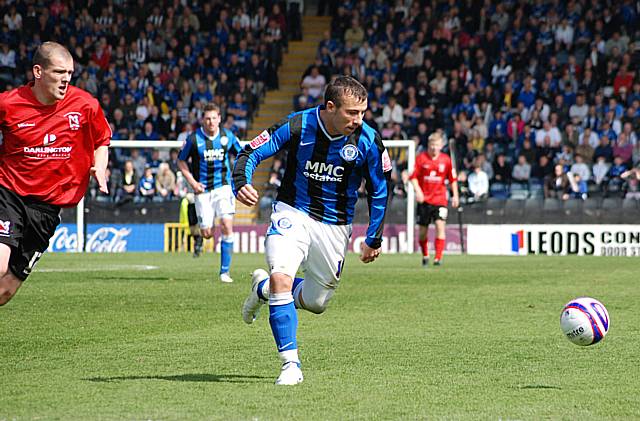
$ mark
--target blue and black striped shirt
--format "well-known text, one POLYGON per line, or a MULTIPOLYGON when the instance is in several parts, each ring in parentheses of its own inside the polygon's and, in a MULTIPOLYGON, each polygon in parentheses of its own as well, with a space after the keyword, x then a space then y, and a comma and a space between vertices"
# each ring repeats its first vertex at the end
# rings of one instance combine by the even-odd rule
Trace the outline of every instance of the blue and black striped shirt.
POLYGON ((365 123, 349 136, 330 137, 320 118, 321 106, 293 114, 263 132, 247 145, 238 156, 233 174, 233 185, 235 193, 246 184, 250 184, 256 167, 263 160, 286 148, 288 152, 286 168, 276 200, 286 203, 307 214, 315 220, 334 225, 351 224, 355 207, 358 196, 357 192, 364 178, 369 202, 370 220, 366 242, 372 248, 380 247, 389 189, 388 184, 391 165, 379 134, 365 123))
POLYGON ((205 186, 205 191, 209 191, 231 183, 231 176, 233 164, 231 152, 237 156, 242 149, 238 139, 232 132, 221 127, 218 133, 215 137, 210 137, 205 134, 202 128, 198 129, 188 137, 179 155, 180 160, 187 161, 191 156, 191 170, 195 180, 201 183, 205 186))

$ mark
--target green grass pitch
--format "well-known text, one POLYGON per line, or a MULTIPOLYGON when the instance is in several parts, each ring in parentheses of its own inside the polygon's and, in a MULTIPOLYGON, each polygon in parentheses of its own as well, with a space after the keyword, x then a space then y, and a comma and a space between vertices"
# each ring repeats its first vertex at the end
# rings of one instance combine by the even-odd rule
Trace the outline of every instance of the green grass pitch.
POLYGON ((418 256, 385 255, 369 266, 349 255, 341 285, 324 315, 300 312, 298 337, 305 381, 297 387, 274 387, 279 365, 265 310, 251 327, 242 322, 239 309, 250 287, 249 271, 265 263, 262 255, 235 255, 232 274, 237 282, 228 285, 217 282, 218 255, 205 255, 197 260, 186 254, 46 254, 16 297, 0 310, 0 420, 191 420, 329 420, 484 419, 489 420, 640 419, 640 310, 640 261, 633 258, 574 257, 492 257, 446 256, 444 267, 421 269, 418 256), (565 339, 559 329, 559 315, 564 302, 581 295, 597 297, 608 307, 612 326, 604 342, 591 347, 577 347, 565 339))

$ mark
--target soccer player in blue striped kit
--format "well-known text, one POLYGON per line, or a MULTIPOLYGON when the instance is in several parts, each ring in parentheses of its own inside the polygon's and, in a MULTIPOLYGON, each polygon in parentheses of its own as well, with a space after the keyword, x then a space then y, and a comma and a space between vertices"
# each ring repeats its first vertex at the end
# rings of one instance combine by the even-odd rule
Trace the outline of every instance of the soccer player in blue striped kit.
POLYGON ((352 229, 351 226, 358 190, 364 178, 366 186, 370 218, 366 239, 362 244, 360 260, 365 263, 371 263, 379 256, 388 197, 391 162, 378 133, 362 121, 367 105, 367 91, 356 79, 342 75, 327 85, 325 93, 324 105, 293 114, 260 134, 239 154, 233 173, 234 191, 238 200, 251 207, 259 201, 258 193, 251 184, 253 172, 259 163, 284 148, 288 151, 285 173, 274 204, 265 244, 270 275, 261 268, 252 273, 252 290, 242 306, 243 321, 250 324, 254 321, 262 305, 268 301, 271 329, 283 364, 276 385, 292 385, 300 383, 303 379, 297 347, 297 309, 304 309, 317 314, 324 312, 339 282, 352 229), (300 265, 304 271, 304 278, 294 278, 300 265))
POLYGON ((204 106, 201 127, 189 136, 179 154, 178 167, 195 192, 195 202, 200 230, 204 238, 212 238, 214 234, 216 217, 220 217, 222 234, 221 243, 220 281, 227 283, 234 282, 229 273, 233 250, 233 216, 235 212, 235 199, 231 187, 231 169, 233 165, 231 152, 235 156, 242 150, 237 138, 231 131, 220 127, 221 119, 219 107, 212 102, 204 106), (189 168, 189 157, 193 174, 189 168))

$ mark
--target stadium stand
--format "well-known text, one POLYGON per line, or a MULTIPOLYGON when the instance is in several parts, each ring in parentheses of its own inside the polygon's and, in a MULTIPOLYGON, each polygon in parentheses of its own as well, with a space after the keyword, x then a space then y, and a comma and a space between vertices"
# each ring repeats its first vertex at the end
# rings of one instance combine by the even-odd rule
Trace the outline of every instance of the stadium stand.
MULTIPOLYGON (((640 81, 637 76, 640 53, 639 9, 633 2, 616 0, 606 3, 585 1, 485 2, 477 0, 450 2, 410 1, 319 1, 318 16, 308 16, 296 1, 197 2, 130 0, 99 2, 18 0, 2 3, 3 26, 0 35, 0 90, 31 81, 31 55, 38 44, 50 38, 66 43, 75 58, 75 84, 97 96, 114 130, 114 139, 183 139, 196 125, 205 101, 214 101, 224 109, 224 125, 244 138, 254 135, 289 112, 322 103, 322 86, 336 74, 352 74, 366 85, 370 93, 367 122, 378 129, 385 138, 413 139, 420 150, 433 130, 443 130, 446 136, 455 140, 458 171, 469 173, 478 162, 491 181, 488 198, 496 198, 489 206, 498 215, 531 214, 532 206, 544 197, 553 164, 560 164, 567 181, 559 192, 560 201, 584 201, 584 205, 562 205, 563 215, 618 213, 604 207, 608 199, 629 197, 617 209, 637 213, 637 177, 630 170, 640 165, 640 81), (513 183, 510 168, 518 167, 518 178, 527 175, 517 156, 522 155, 530 167, 528 181, 513 183), (505 155, 505 164, 496 164, 500 155, 505 155)), ((147 164, 155 177, 161 163, 166 161, 175 174, 169 152, 114 150, 111 155, 113 194, 105 198, 90 190, 89 201, 119 205, 125 161, 131 158, 139 181, 147 164)), ((402 157, 396 157, 395 193, 400 201, 405 194, 402 157)), ((182 179, 176 174, 175 191, 151 201, 174 201, 181 195, 182 179)), ((257 176, 266 189, 272 172, 267 167, 257 176)), ((484 206, 476 202, 465 205, 470 214, 484 206)), ((132 202, 141 200, 136 192, 132 202)))
MULTIPOLYGON (((331 30, 318 45, 313 65, 327 79, 338 74, 349 74, 363 81, 369 90, 371 110, 366 121, 380 130, 384 137, 404 138, 393 134, 401 133, 414 140, 418 149, 423 148, 429 133, 440 129, 456 140, 459 171, 470 173, 479 156, 483 156, 489 166, 481 165, 491 180, 487 208, 493 215, 516 212, 521 208, 512 200, 523 200, 528 215, 541 210, 549 214, 564 210, 566 216, 582 214, 581 202, 592 202, 584 210, 610 203, 606 198, 633 196, 633 184, 620 175, 640 164, 640 144, 637 140, 640 117, 640 81, 637 77, 640 50, 639 11, 636 5, 623 1, 613 1, 607 4, 581 1, 569 2, 485 2, 469 0, 458 2, 333 2, 328 6, 332 13, 331 30), (547 156, 550 165, 560 164, 566 181, 556 195, 561 202, 541 202, 549 176, 549 170, 536 168, 541 156, 547 156), (496 180, 497 158, 505 155, 507 168, 514 167, 521 153, 533 168, 528 183, 511 183, 510 176, 496 180), (604 163, 594 169, 595 157, 604 156, 604 163)), ((307 106, 321 103, 322 98, 310 95, 304 81, 310 70, 300 77, 302 88, 293 100, 296 105, 301 101, 307 106)), ((614 209, 602 208, 599 213, 615 214, 614 209)), ((636 210, 631 201, 626 204, 628 213, 636 210)))

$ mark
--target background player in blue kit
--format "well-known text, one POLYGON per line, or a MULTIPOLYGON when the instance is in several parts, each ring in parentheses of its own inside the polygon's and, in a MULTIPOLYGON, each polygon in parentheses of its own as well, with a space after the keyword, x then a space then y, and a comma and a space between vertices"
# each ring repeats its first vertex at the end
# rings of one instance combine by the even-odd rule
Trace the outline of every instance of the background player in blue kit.
POLYGON ((235 212, 235 200, 231 187, 232 154, 237 155, 241 149, 238 139, 231 131, 220 127, 221 119, 219 107, 215 104, 210 103, 205 106, 200 128, 188 137, 179 155, 178 165, 182 173, 195 192, 195 202, 199 225, 203 238, 211 238, 214 234, 216 216, 220 218, 222 235, 221 242, 221 252, 220 281, 228 283, 233 282, 229 272, 233 250, 233 216, 235 212), (191 170, 188 163, 190 158, 191 170))
POLYGON ((258 201, 258 193, 251 184, 253 172, 259 163, 284 148, 288 153, 285 173, 274 205, 266 240, 266 257, 271 273, 258 269, 252 273, 252 289, 241 310, 245 323, 253 323, 261 306, 268 300, 271 327, 283 365, 276 384, 289 386, 303 381, 296 341, 297 321, 296 307, 316 313, 323 312, 338 285, 351 233, 351 226, 358 190, 364 178, 368 197, 370 220, 366 239, 362 245, 361 260, 365 263, 373 262, 379 255, 389 189, 387 185, 392 166, 379 134, 362 120, 367 107, 367 90, 353 77, 340 76, 328 85, 325 92, 324 105, 293 114, 260 134, 238 156, 233 174, 234 192, 242 203, 253 207, 258 201), (293 278, 301 264, 304 271, 305 278, 293 278))

